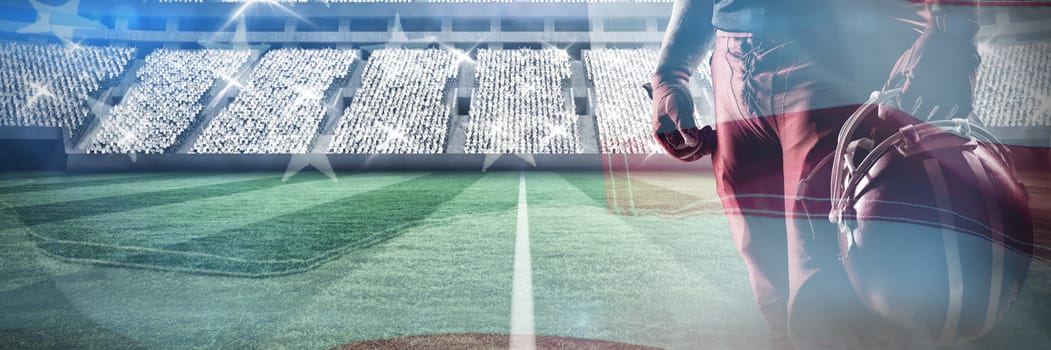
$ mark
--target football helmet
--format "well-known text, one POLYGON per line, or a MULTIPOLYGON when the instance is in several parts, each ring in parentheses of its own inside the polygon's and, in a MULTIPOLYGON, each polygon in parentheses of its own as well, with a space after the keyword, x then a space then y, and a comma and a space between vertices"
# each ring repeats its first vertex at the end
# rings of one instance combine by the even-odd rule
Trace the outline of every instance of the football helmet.
MULTIPOLYGON (((893 128, 886 132, 873 132, 887 113, 875 113, 894 101, 899 90, 873 93, 869 100, 850 117, 841 130, 836 150, 823 163, 831 168, 831 211, 828 218, 838 227, 839 257, 856 293, 867 307, 916 339, 936 345, 958 344, 985 334, 999 322, 1016 299, 1028 274, 1033 238, 1033 222, 1025 188, 1017 179, 1009 152, 995 137, 971 119, 930 121, 892 122, 893 128)), ((898 113, 905 120, 912 117, 904 113, 898 113)))

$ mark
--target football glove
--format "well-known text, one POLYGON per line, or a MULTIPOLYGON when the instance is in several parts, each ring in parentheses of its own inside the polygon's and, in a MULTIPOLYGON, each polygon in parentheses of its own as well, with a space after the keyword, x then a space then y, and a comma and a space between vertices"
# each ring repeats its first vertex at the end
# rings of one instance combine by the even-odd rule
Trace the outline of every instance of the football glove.
POLYGON ((716 145, 716 133, 709 125, 698 129, 694 117, 694 106, 688 84, 690 79, 688 73, 681 71, 664 72, 652 75, 651 82, 643 85, 652 101, 652 127, 657 141, 670 155, 684 161, 694 161, 714 152, 716 145))
POLYGON ((973 37, 979 28, 969 9, 959 7, 947 8, 936 5, 929 5, 930 15, 921 35, 907 51, 897 60, 883 89, 885 91, 900 89, 900 97, 894 107, 911 114, 915 118, 922 121, 967 117, 972 111, 973 92, 976 81, 976 73, 980 60, 973 37))

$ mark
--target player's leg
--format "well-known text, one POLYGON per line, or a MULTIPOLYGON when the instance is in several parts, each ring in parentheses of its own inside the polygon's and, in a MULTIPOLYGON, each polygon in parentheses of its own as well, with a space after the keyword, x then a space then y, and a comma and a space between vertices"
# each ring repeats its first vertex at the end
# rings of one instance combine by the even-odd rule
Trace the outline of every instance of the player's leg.
POLYGON ((848 116, 856 110, 868 89, 837 78, 836 67, 823 64, 823 60, 835 56, 819 45, 803 45, 804 49, 794 46, 787 46, 768 54, 769 60, 792 61, 793 65, 781 66, 774 74, 775 90, 772 94, 775 107, 775 123, 783 154, 785 202, 790 293, 788 307, 790 335, 797 348, 822 349, 899 348, 893 331, 858 300, 838 258, 838 228, 828 221, 831 165, 821 163, 837 146, 838 133, 848 116))
POLYGON ((786 190, 787 234, 790 295, 788 307, 790 335, 797 348, 820 349, 895 348, 891 330, 863 305, 855 293, 838 258, 837 227, 828 221, 830 167, 815 168, 835 146, 835 132, 824 136, 826 128, 836 130, 843 117, 854 111, 852 106, 785 114, 779 119, 785 147, 784 158, 785 167, 784 182, 786 190), (814 175, 809 181, 803 181, 809 175, 814 175), (786 136, 793 133, 802 137, 786 136))
POLYGON ((736 245, 748 269, 755 300, 774 338, 783 343, 787 342, 788 326, 787 321, 788 279, 786 233, 783 212, 783 188, 780 149, 774 130, 767 120, 760 118, 754 105, 756 86, 748 76, 749 67, 743 58, 750 49, 751 38, 737 37, 721 33, 717 36, 711 64, 713 76, 718 139, 719 144, 713 156, 713 165, 717 185, 736 245))

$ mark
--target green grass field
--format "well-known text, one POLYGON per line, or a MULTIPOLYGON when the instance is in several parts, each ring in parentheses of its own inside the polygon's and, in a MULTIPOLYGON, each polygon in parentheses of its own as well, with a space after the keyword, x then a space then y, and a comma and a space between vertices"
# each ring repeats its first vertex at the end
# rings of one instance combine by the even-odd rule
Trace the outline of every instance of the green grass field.
MULTIPOLYGON (((44 173, 0 174, 0 348, 114 349, 141 348, 325 349, 349 342, 415 335, 458 333, 510 333, 520 176, 525 176, 535 333, 595 339, 676 349, 761 349, 765 335, 743 263, 736 253, 723 215, 707 209, 695 215, 620 215, 608 208, 606 178, 600 173, 341 173, 337 183, 313 172, 300 174, 283 183, 277 173, 64 175, 44 173)), ((996 331, 960 349, 1051 347, 1051 267, 1037 262, 1020 300, 996 331)), ((686 202, 712 192, 710 179, 701 176, 679 192, 686 202)), ((636 192, 671 191, 668 179, 634 183, 636 192)))

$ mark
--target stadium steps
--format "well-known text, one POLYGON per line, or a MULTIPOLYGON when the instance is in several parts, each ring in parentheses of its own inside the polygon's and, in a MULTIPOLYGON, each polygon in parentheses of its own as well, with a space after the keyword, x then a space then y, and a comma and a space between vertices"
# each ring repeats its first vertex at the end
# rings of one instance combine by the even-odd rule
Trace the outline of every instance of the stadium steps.
POLYGON ((591 104, 592 98, 592 88, 589 87, 587 76, 583 62, 579 60, 573 60, 571 63, 572 72, 569 91, 567 93, 567 99, 570 106, 570 110, 575 113, 577 112, 577 98, 582 97, 586 105, 584 108, 585 113, 577 115, 576 127, 577 129, 578 141, 581 146, 581 153, 599 153, 598 132, 594 117, 593 108, 591 104))
MULTIPOLYGON (((91 116, 87 124, 82 126, 79 132, 74 133, 69 141, 75 145, 73 151, 78 152, 84 152, 90 140, 94 138, 102 118, 106 116, 98 115, 92 110, 90 101, 85 101, 89 106, 89 112, 91 116)), ((109 88, 99 96, 98 100, 104 103, 112 97, 114 87, 109 88)))
MULTIPOLYGON (((144 58, 136 58, 121 73, 116 79, 117 83, 106 89, 97 97, 97 101, 103 102, 111 107, 116 106, 109 104, 109 100, 117 95, 123 97, 133 86, 137 84, 137 71, 146 65, 144 58)), ((91 113, 91 118, 87 125, 83 126, 81 130, 75 138, 71 139, 71 143, 75 145, 72 151, 78 153, 84 153, 86 149, 97 133, 101 120, 106 116, 99 116, 94 114, 94 110, 88 106, 91 113)))
POLYGON ((599 153, 599 148, 597 126, 593 115, 582 115, 577 118, 578 139, 581 145, 581 153, 591 154, 595 154, 599 153))
MULTIPOLYGON (((221 83, 221 79, 217 79, 217 83, 204 95, 212 98, 205 97, 208 101, 196 118, 196 122, 192 124, 178 139, 177 143, 168 148, 176 151, 172 153, 188 153, 190 149, 202 132, 216 115, 226 107, 236 96, 240 91, 223 92, 225 85, 221 83)), ((255 69, 265 51, 266 50, 252 50, 252 54, 242 68, 234 77, 240 86, 246 86, 249 82, 251 74, 255 69)))
POLYGON ((448 123, 446 127, 445 143, 443 153, 456 153, 460 154, 464 153, 464 147, 466 142, 465 123, 466 117, 458 115, 456 106, 458 93, 457 80, 451 80, 447 82, 445 90, 445 103, 449 110, 449 114, 448 123))
POLYGON ((138 70, 142 68, 146 63, 144 58, 135 58, 129 65, 127 69, 123 71, 122 75, 118 79, 118 83, 115 87, 122 87, 126 89, 130 87, 133 84, 137 82, 137 74, 138 70))
POLYGON ((332 134, 340 119, 346 106, 343 99, 350 90, 350 87, 338 87, 331 98, 325 99, 326 115, 322 121, 319 130, 319 135, 332 134))
POLYGON ((443 153, 454 154, 465 154, 466 134, 465 132, 468 116, 460 115, 453 113, 450 117, 445 148, 443 153))
POLYGON ((459 114, 459 105, 461 97, 466 97, 469 104, 472 88, 475 83, 475 63, 465 61, 460 63, 458 71, 457 78, 448 82, 447 90, 447 98, 449 98, 450 116, 446 134, 446 144, 444 149, 444 153, 451 154, 461 154, 465 153, 466 138, 466 131, 468 116, 459 114))
POLYGON ((358 88, 360 88, 363 72, 366 65, 365 61, 359 60, 353 65, 351 73, 347 79, 345 85, 339 87, 336 94, 332 97, 335 101, 327 106, 327 113, 326 118, 323 122, 319 134, 324 135, 333 134, 341 119, 347 107, 349 107, 345 102, 346 97, 353 97, 356 93, 358 88))
MULTIPOLYGON (((90 140, 94 139, 101 121, 105 116, 97 115, 91 107, 91 101, 85 101, 89 106, 90 118, 86 125, 82 126, 80 131, 74 134, 71 138, 70 142, 75 145, 72 151, 74 152, 81 153, 85 152, 90 140)), ((112 97, 115 87, 110 87, 101 94, 97 100, 104 103, 112 97)))
POLYGON ((352 95, 357 92, 355 86, 360 86, 361 75, 365 65, 362 60, 358 59, 351 66, 351 72, 344 78, 334 80, 332 84, 326 91, 322 100, 326 111, 325 117, 320 121, 317 131, 310 142, 310 153, 328 153, 328 143, 318 143, 321 135, 333 135, 335 129, 338 125, 347 107, 344 98, 352 95))

